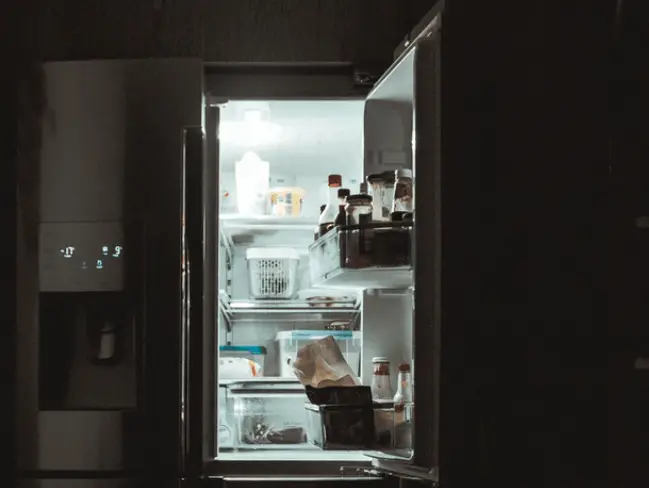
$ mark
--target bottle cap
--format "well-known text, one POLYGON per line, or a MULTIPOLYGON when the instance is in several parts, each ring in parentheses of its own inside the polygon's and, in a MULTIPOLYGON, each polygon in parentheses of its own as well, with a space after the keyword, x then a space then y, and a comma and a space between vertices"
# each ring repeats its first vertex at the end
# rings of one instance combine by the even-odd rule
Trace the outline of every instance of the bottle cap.
POLYGON ((373 199, 374 198, 370 195, 364 194, 355 194, 351 195, 347 195, 347 201, 356 201, 362 203, 372 203, 373 199))
POLYGON ((403 372, 410 372, 410 364, 406 363, 400 363, 398 367, 398 371, 403 372))
POLYGON ((342 184, 342 179, 341 175, 335 174, 333 174, 328 176, 328 186, 331 187, 340 187, 342 184))
POLYGON ((386 357, 376 357, 372 358, 372 363, 389 363, 389 359, 386 357))
POLYGON ((337 192, 338 198, 345 198, 349 196, 350 194, 350 190, 345 188, 339 188, 337 192))
POLYGON ((403 168, 395 170, 395 177, 398 178, 412 178, 413 176, 412 170, 407 168, 403 168))

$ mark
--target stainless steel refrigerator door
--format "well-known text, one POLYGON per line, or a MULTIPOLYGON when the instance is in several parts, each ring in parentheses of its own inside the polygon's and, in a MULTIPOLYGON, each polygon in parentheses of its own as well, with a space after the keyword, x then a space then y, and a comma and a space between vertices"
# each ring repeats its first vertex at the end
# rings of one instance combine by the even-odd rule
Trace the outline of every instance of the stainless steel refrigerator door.
POLYGON ((379 81, 368 97, 365 116, 365 173, 393 170, 398 167, 411 167, 414 173, 415 223, 413 234, 413 256, 412 369, 415 410, 411 453, 397 452, 396 456, 376 454, 373 463, 376 468, 398 475, 410 476, 433 480, 437 478, 439 429, 441 298, 441 219, 440 102, 440 69, 441 15, 439 13, 429 28, 403 52, 393 66, 379 81))
POLYGON ((185 462, 185 472, 187 476, 200 476, 204 471, 204 464, 214 459, 216 450, 214 425, 217 365, 215 359, 216 302, 217 252, 218 221, 217 208, 218 143, 216 129, 218 125, 219 111, 218 107, 205 107, 204 126, 184 129, 184 204, 183 208, 185 267, 184 321, 182 341, 183 349, 183 447, 185 462))
POLYGON ((183 220, 185 185, 185 161, 188 157, 184 128, 202 126, 202 61, 196 60, 155 60, 127 63, 130 74, 129 106, 134 115, 127 118, 131 139, 126 171, 131 168, 132 199, 137 203, 135 207, 145 227, 144 261, 143 352, 138 404, 142 469, 162 477, 176 477, 188 468, 187 429, 183 422, 184 376, 183 325, 184 306, 182 283, 183 220))
MULTIPOLYGON (((136 405, 123 432, 117 433, 103 427, 94 429, 96 436, 74 435, 89 447, 120 444, 125 460, 117 453, 109 459, 119 459, 108 468, 104 464, 79 462, 67 457, 67 451, 54 454, 51 449, 60 449, 61 435, 54 427, 39 431, 38 376, 38 324, 33 309, 19 316, 16 352, 18 356, 16 369, 18 469, 33 478, 43 477, 97 477, 109 469, 113 478, 148 471, 160 477, 174 477, 181 473, 183 453, 181 446, 181 288, 182 128, 189 125, 200 126, 202 121, 202 61, 197 59, 77 61, 46 64, 40 71, 39 89, 45 107, 39 124, 56 137, 55 151, 46 153, 36 134, 30 134, 35 145, 41 144, 40 158, 57 158, 67 169, 39 176, 56 179, 58 188, 65 188, 71 198, 46 205, 48 212, 65 204, 67 213, 82 220, 88 208, 78 203, 82 194, 94 202, 93 215, 103 214, 108 219, 118 203, 128 226, 137 226, 137 234, 145 234, 142 253, 131 248, 125 251, 142 257, 127 270, 127 287, 131 292, 142 340, 139 344, 136 405), (122 173, 108 172, 100 191, 93 194, 83 184, 89 172, 101 172, 117 161, 123 168, 122 173), (65 120, 48 112, 49 74, 58 73, 53 87, 66 114, 65 120), (53 461, 46 466, 41 465, 39 458, 53 461), (45 438, 50 433, 59 439, 45 438)), ((37 297, 27 296, 25 285, 19 285, 19 304, 31 300, 30 307, 37 307, 37 297)), ((19 264, 19 270, 26 274, 38 271, 30 264, 19 264)), ((76 429, 83 429, 82 424, 69 420, 76 429)), ((88 452, 81 444, 74 452, 88 452)), ((36 275, 22 280, 38 280, 36 275)))

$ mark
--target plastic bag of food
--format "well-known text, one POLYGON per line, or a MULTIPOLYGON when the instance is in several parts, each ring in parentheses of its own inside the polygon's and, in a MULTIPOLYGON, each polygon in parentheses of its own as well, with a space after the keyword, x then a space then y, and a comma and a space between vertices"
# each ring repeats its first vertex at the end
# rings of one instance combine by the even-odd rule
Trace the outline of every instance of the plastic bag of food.
POLYGON ((317 388, 337 386, 357 386, 361 384, 354 372, 345 360, 336 341, 332 335, 307 344, 298 350, 296 359, 293 364, 293 368, 301 384, 317 388))

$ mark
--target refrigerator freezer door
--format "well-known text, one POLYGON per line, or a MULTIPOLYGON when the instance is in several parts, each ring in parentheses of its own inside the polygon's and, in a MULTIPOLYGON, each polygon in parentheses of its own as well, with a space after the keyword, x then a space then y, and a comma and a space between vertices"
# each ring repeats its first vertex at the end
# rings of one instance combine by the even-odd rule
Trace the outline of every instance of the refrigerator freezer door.
POLYGON ((412 168, 414 174, 415 216, 412 251, 414 269, 412 323, 412 371, 416 411, 410 449, 400 449, 389 454, 373 453, 375 467, 391 473, 400 472, 404 475, 435 479, 438 462, 438 423, 440 376, 441 265, 440 104, 440 22, 438 16, 423 37, 413 42, 377 84, 368 97, 365 114, 365 174, 392 171, 398 167, 412 168))
POLYGON ((216 314, 217 238, 218 234, 217 201, 218 147, 217 132, 219 112, 218 107, 206 107, 204 126, 184 128, 184 181, 183 228, 184 278, 182 343, 183 347, 182 358, 183 371, 182 376, 183 423, 185 471, 188 476, 199 476, 203 471, 204 463, 215 457, 216 443, 214 415, 216 403, 214 392, 216 373, 215 344, 216 314))
MULTIPOLYGON (((39 413, 38 395, 40 378, 38 372, 39 323, 33 318, 39 289, 25 283, 38 283, 38 266, 34 267, 33 243, 19 243, 24 249, 19 254, 18 304, 26 310, 17 319, 15 384, 17 403, 15 410, 17 468, 32 476, 94 476, 89 471, 109 468, 113 477, 130 476, 119 467, 126 464, 139 472, 150 470, 159 478, 174 478, 181 472, 182 453, 180 445, 181 419, 181 294, 182 128, 202 123, 202 61, 198 59, 69 61, 45 64, 34 80, 35 96, 43 105, 42 117, 30 117, 29 145, 42 149, 35 156, 38 163, 48 162, 46 171, 35 178, 50 181, 48 188, 53 192, 41 195, 43 218, 52 221, 108 221, 123 218, 125 233, 125 256, 129 256, 124 263, 124 291, 137 319, 137 381, 135 406, 128 416, 128 425, 121 423, 124 433, 115 433, 98 414, 97 423, 79 442, 112 448, 118 443, 123 449, 124 463, 117 454, 109 456, 110 466, 63 465, 57 454, 49 451, 60 448, 61 439, 55 423, 39 433, 43 418, 39 413), (39 457, 49 460, 46 474, 38 464, 39 457), (131 227, 144 234, 142 240, 132 238, 131 227), (63 192, 67 193, 65 199, 53 198, 63 192)), ((23 171, 36 175, 31 160, 18 162, 23 171)))

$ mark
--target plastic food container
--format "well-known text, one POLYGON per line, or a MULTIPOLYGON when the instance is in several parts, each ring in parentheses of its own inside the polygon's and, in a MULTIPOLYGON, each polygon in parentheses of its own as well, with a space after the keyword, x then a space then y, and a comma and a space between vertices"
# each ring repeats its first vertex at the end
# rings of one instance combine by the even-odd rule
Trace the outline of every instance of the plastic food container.
POLYGON ((297 272, 299 261, 299 253, 293 248, 249 248, 246 253, 246 257, 248 268, 250 297, 254 299, 290 299, 295 297, 298 291, 297 272))
POLYGON ((304 409, 305 396, 304 389, 301 384, 246 382, 228 384, 228 395, 233 407, 233 414, 236 425, 236 442, 240 448, 259 449, 285 448, 289 445, 307 447, 306 413, 304 409))
POLYGON ((384 449, 392 447, 393 427, 391 422, 385 422, 382 418, 391 419, 395 413, 392 404, 354 405, 315 405, 306 402, 304 406, 307 413, 307 435, 310 443, 324 450, 384 449))
POLYGON ((279 188, 272 188, 269 190, 271 214, 277 216, 297 216, 301 215, 304 197, 306 193, 304 189, 296 187, 281 187, 279 188))
POLYGON ((263 376, 263 370, 266 354, 266 347, 255 345, 223 345, 219 347, 219 357, 223 359, 230 358, 243 358, 252 361, 260 366, 260 369, 255 376, 263 376))
POLYGON ((328 336, 333 336, 337 343, 346 361, 352 370, 359 376, 360 372, 361 332, 348 330, 295 330, 291 331, 281 331, 277 333, 276 339, 278 343, 279 355, 279 366, 280 376, 294 378, 295 374, 293 368, 293 363, 296 358, 298 350, 303 346, 315 340, 321 339, 328 336))

